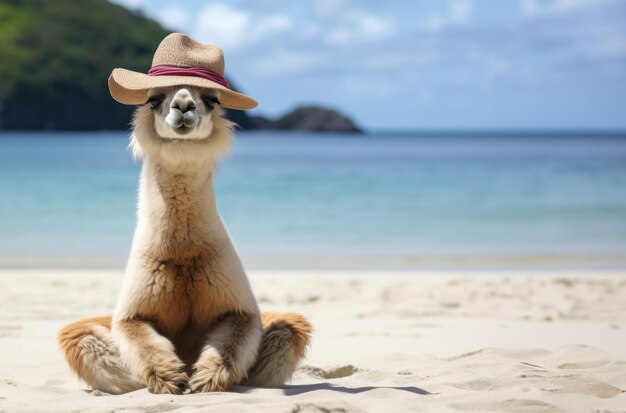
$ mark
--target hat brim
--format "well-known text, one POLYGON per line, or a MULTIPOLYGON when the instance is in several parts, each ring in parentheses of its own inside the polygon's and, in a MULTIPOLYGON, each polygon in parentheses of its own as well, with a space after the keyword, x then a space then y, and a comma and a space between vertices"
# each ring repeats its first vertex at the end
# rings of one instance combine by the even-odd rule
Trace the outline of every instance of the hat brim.
POLYGON ((182 86, 192 86, 214 90, 220 91, 220 105, 226 108, 241 110, 253 109, 258 105, 257 101, 243 94, 231 90, 219 84, 203 78, 190 76, 150 76, 144 73, 136 72, 121 68, 116 68, 112 72, 108 80, 108 84, 111 96, 120 103, 128 105, 141 105, 146 103, 148 98, 148 91, 153 88, 159 87, 182 86))

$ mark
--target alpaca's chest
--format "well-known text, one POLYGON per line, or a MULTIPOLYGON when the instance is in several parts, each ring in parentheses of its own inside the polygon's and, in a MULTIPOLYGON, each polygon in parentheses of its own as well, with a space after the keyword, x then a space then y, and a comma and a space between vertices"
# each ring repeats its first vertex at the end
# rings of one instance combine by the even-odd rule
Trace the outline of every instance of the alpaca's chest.
POLYGON ((154 260, 150 265, 150 270, 146 272, 144 280, 136 291, 137 314, 153 321, 158 329, 167 336, 174 336, 189 325, 196 326, 200 329, 208 328, 219 315, 228 311, 233 305, 228 299, 227 288, 223 276, 216 271, 210 260, 204 257, 189 257, 183 260, 164 259, 154 260))

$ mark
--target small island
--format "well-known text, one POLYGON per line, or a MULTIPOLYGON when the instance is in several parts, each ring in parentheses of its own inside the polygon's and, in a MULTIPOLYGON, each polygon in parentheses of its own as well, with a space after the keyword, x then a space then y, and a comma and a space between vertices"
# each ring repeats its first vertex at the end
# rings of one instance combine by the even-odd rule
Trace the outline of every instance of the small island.
POLYGON ((259 116, 250 116, 252 129, 289 130, 315 132, 333 132, 362 133, 361 129, 355 125, 353 121, 344 115, 335 110, 330 109, 317 106, 304 106, 299 107, 279 118, 274 120, 259 116))

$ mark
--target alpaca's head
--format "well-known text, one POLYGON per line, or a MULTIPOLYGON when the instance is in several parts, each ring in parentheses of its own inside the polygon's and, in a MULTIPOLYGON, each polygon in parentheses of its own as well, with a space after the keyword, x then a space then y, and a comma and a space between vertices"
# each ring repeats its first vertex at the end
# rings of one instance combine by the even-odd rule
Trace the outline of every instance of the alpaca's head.
POLYGON ((131 148, 136 156, 148 156, 160 161, 174 165, 193 164, 206 161, 213 161, 229 152, 234 124, 223 117, 223 111, 220 105, 218 92, 213 90, 183 86, 179 87, 156 88, 149 91, 147 102, 136 110, 133 122, 133 133, 131 141, 131 148))

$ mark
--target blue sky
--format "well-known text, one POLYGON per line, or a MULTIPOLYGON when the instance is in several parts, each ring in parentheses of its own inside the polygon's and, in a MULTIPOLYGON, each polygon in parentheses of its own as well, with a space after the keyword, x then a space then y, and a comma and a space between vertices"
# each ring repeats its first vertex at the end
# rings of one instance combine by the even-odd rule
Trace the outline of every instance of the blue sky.
POLYGON ((261 106, 253 112, 276 117, 300 104, 320 104, 340 109, 367 129, 471 128, 626 128, 626 0, 351 0, 300 0, 215 1, 115 0, 127 7, 140 10, 172 30, 186 32, 200 41, 220 45, 225 51, 228 74, 244 92, 259 100, 261 106))

